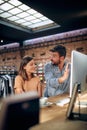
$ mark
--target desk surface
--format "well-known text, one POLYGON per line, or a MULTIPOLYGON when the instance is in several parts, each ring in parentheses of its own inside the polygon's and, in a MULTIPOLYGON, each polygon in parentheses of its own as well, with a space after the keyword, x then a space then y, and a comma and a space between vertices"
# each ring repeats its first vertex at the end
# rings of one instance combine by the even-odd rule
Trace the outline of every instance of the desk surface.
MULTIPOLYGON (((57 130, 59 128, 61 130, 68 130, 66 129, 75 130, 86 130, 87 128, 87 122, 83 121, 74 120, 70 120, 66 119, 66 113, 68 105, 68 104, 65 105, 61 107, 62 106, 58 106, 54 104, 48 107, 42 108, 40 110, 40 124, 31 128, 31 130, 40 130, 38 129, 45 130, 57 130)), ((66 97, 68 97, 68 95, 67 94, 63 94, 65 95, 51 97, 47 100, 50 102, 55 102, 66 97)), ((83 100, 87 101, 87 93, 83 94, 82 93, 80 100, 83 101, 85 101, 83 100)), ((87 110, 87 106, 85 109, 87 110)), ((76 107, 77 109, 77 106, 76 107)))
POLYGON ((53 119, 55 120, 52 120, 48 122, 43 123, 39 125, 37 125, 31 128, 30 130, 87 130, 87 122, 77 121, 71 121, 63 120, 65 121, 60 121, 56 119, 57 120, 53 119))
MULTIPOLYGON (((64 107, 58 106, 55 104, 53 104, 47 107, 41 108, 40 111, 40 123, 46 122, 55 118, 59 118, 60 119, 66 116, 65 115, 67 109, 67 105, 62 106, 64 107)), ((63 94, 65 95, 51 97, 48 98, 48 102, 52 102, 53 103, 61 99, 65 99, 63 98, 68 97, 68 94, 63 94)))

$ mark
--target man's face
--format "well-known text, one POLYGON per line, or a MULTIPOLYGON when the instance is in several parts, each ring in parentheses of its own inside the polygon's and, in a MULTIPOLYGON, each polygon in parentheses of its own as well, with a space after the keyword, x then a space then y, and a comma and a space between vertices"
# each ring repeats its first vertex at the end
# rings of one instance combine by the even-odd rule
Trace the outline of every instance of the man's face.
POLYGON ((61 58, 58 52, 50 52, 50 59, 53 64, 58 65, 62 62, 63 59, 64 61, 64 57, 62 55, 61 58))

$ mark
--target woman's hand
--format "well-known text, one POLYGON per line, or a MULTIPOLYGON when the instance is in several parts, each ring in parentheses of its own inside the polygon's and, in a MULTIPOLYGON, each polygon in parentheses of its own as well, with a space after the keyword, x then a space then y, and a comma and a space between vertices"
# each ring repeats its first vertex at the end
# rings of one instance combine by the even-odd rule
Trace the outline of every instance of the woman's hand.
POLYGON ((19 94, 23 93, 23 92, 22 88, 16 88, 15 90, 15 94, 19 94))

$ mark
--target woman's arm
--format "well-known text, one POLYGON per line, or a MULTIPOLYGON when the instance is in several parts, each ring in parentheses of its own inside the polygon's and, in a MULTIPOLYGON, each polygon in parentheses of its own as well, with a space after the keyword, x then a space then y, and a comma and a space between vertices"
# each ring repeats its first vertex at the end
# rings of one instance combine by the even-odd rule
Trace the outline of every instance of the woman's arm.
POLYGON ((21 76, 17 75, 19 76, 16 76, 14 86, 14 93, 17 94, 23 93, 23 86, 22 88, 23 84, 23 78, 22 80, 21 76))
POLYGON ((42 86, 43 87, 41 82, 39 78, 40 77, 37 78, 38 80, 37 90, 40 97, 42 97, 42 88, 43 90, 42 86))

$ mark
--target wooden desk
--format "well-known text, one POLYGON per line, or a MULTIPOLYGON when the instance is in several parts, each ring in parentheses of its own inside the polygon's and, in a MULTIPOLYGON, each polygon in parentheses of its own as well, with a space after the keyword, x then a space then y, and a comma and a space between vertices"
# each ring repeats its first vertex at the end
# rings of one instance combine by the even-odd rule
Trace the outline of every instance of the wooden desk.
MULTIPOLYGON (((40 124, 35 126, 30 129, 31 130, 59 130, 57 129, 62 130, 68 130, 66 129, 70 130, 68 129, 73 130, 86 130, 87 128, 87 122, 85 121, 74 120, 70 120, 66 119, 66 113, 68 105, 69 104, 62 106, 64 107, 58 106, 57 107, 54 103, 53 105, 49 107, 43 108, 40 109, 40 124)), ((69 95, 65 94, 60 96, 51 97, 47 100, 50 102, 56 102, 58 100, 62 99, 66 97, 69 97, 67 96, 69 95)), ((81 96, 81 101, 82 101, 86 100, 87 102, 87 93, 83 94, 81 96)), ((76 108, 78 107, 76 106, 75 106, 76 108)))
MULTIPOLYGON (((65 117, 66 112, 67 108, 67 105, 62 106, 64 107, 58 106, 55 104, 53 104, 47 107, 43 108, 40 109, 40 123, 46 122, 53 119, 57 118, 61 119, 61 118, 65 117)), ((70 96, 67 94, 63 94, 65 95, 51 97, 48 98, 48 102, 52 102, 53 103, 61 99, 65 99, 63 98, 68 97, 70 96)))

